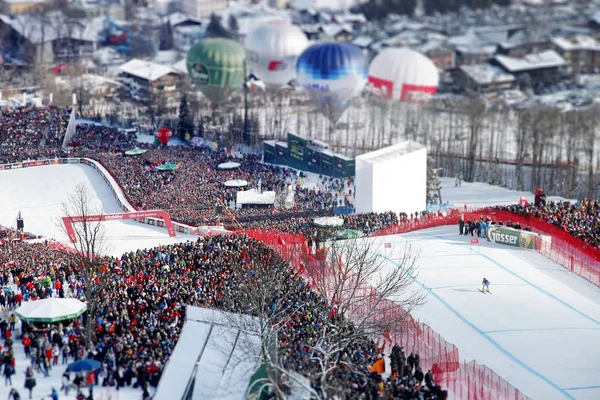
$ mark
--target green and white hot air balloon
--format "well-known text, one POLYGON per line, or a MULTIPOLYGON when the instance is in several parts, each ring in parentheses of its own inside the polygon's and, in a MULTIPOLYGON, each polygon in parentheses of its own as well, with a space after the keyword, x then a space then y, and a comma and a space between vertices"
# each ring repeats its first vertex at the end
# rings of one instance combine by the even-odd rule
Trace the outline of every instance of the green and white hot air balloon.
POLYGON ((245 80, 246 68, 246 54, 243 46, 233 40, 222 38, 208 38, 199 41, 192 46, 187 55, 187 70, 195 85, 215 105, 228 99, 234 91, 241 87, 245 80))

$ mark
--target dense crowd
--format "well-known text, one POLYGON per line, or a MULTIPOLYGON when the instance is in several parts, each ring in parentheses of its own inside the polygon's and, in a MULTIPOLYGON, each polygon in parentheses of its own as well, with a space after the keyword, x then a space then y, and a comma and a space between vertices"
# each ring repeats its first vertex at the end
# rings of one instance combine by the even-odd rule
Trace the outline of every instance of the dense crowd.
POLYGON ((579 238, 585 243, 600 250, 600 202, 593 200, 583 200, 575 203, 564 201, 549 201, 544 204, 521 204, 499 207, 497 208, 517 214, 535 217, 551 224, 569 233, 573 236, 579 238))
MULTIPOLYGON (((95 358, 103 364, 94 376, 65 377, 70 388, 74 383, 78 391, 89 383, 118 387, 134 385, 148 395, 150 386, 155 386, 176 343, 184 322, 186 304, 217 308, 236 312, 258 314, 289 310, 287 321, 278 331, 278 339, 284 366, 297 371, 310 378, 314 389, 320 391, 318 378, 319 364, 311 358, 307 349, 318 340, 324 323, 333 323, 342 331, 353 328, 342 317, 329 315, 326 303, 282 260, 263 244, 242 235, 200 238, 196 241, 125 253, 120 259, 105 260, 116 273, 102 282, 103 294, 93 323, 94 347, 85 347, 84 323, 76 320, 74 324, 32 325, 24 324, 22 341, 34 369, 46 375, 55 357, 61 356, 61 364, 84 358, 95 358), (256 283, 252 278, 257 275, 245 268, 265 268, 269 265, 269 279, 276 283, 278 289, 262 310, 249 309, 251 302, 245 300, 256 283)), ((45 243, 33 244, 14 242, 0 246, 0 265, 5 265, 0 280, 1 285, 17 285, 22 298, 9 295, 5 305, 15 305, 19 302, 52 296, 85 298, 86 288, 72 254, 57 250, 45 243)), ((364 374, 358 375, 340 367, 336 373, 337 386, 349 388, 357 397, 362 393, 366 399, 375 391, 391 399, 441 398, 445 396, 431 380, 423 384, 423 375, 418 368, 405 368, 386 381, 383 386, 380 374, 369 374, 369 367, 380 357, 377 347, 372 344, 348 349, 343 357, 344 362, 350 361, 362 367, 364 374)), ((11 341, 5 341, 6 347, 2 358, 5 371, 15 371, 11 341)))

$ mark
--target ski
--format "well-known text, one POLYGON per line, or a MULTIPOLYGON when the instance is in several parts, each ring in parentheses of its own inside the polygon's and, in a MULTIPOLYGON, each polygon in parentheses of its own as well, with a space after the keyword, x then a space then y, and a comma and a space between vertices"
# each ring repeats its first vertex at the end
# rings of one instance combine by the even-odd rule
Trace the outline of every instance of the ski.
POLYGON ((481 289, 478 288, 478 290, 484 294, 486 294, 486 292, 481 289))

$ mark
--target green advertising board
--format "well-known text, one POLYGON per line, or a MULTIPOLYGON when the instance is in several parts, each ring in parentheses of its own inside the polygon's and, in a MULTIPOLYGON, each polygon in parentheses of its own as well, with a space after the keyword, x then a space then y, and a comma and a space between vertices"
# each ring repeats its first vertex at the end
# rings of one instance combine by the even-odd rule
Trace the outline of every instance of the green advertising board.
POLYGON ((321 170, 320 158, 315 149, 309 147, 308 146, 306 150, 307 158, 307 169, 309 172, 318 173, 320 174, 321 170))
POLYGON ((345 166, 344 177, 354 177, 356 173, 355 164, 355 159, 349 159, 351 160, 347 160, 345 166))
POLYGON ((266 141, 264 142, 263 143, 263 159, 265 163, 275 164, 276 162, 276 154, 275 143, 266 141))
POLYGON ((293 168, 306 171, 307 169, 307 156, 306 151, 309 141, 297 135, 288 132, 287 138, 288 152, 288 165, 293 168))
POLYGON ((499 227, 491 227, 487 229, 487 240, 490 242, 516 247, 528 249, 534 249, 534 235, 528 232, 524 232, 512 229, 499 227))
POLYGON ((333 154, 327 151, 322 151, 324 152, 317 152, 318 156, 319 156, 320 160, 321 169, 320 174, 328 176, 333 176, 333 165, 334 161, 333 158, 333 154))
POLYGON ((275 157, 275 164, 279 165, 283 165, 287 166, 288 164, 288 152, 287 143, 283 142, 277 142, 275 145, 276 152, 275 157))

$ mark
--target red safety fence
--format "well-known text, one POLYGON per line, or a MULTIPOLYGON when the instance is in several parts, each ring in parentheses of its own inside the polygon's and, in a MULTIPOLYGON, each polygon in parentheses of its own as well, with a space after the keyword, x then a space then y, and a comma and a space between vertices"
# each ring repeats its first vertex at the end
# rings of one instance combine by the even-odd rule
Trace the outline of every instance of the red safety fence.
MULTIPOLYGON (((436 383, 443 389, 448 390, 450 398, 472 400, 528 400, 530 399, 484 365, 478 365, 474 361, 469 364, 461 363, 458 348, 446 340, 426 324, 415 320, 409 314, 405 322, 393 332, 387 332, 382 338, 373 338, 386 346, 396 343, 404 347, 405 352, 420 354, 420 364, 424 370, 431 369, 436 383)), ((312 275, 317 269, 303 267, 307 260, 316 257, 307 246, 307 240, 303 235, 284 233, 274 230, 248 230, 241 232, 266 244, 284 259, 289 261, 295 269, 309 284, 315 279, 323 279, 312 275)), ((426 228, 457 224, 461 214, 455 210, 446 215, 437 214, 405 221, 401 224, 386 228, 376 233, 377 236, 389 234, 403 233, 426 228)), ((389 313, 407 314, 397 303, 389 301, 380 303, 382 317, 393 321, 397 316, 389 313)), ((360 314, 353 315, 360 318, 360 314)), ((369 305, 363 305, 368 309, 369 305)))
POLYGON ((548 222, 530 215, 516 214, 507 211, 492 209, 484 209, 471 212, 465 214, 465 219, 478 219, 482 216, 489 217, 496 222, 501 221, 505 224, 509 221, 520 224, 522 228, 528 227, 534 232, 552 237, 552 242, 550 247, 540 246, 539 240, 536 240, 535 248, 540 251, 543 255, 598 286, 600 286, 600 251, 597 249, 584 243, 581 239, 573 236, 568 232, 548 222))

